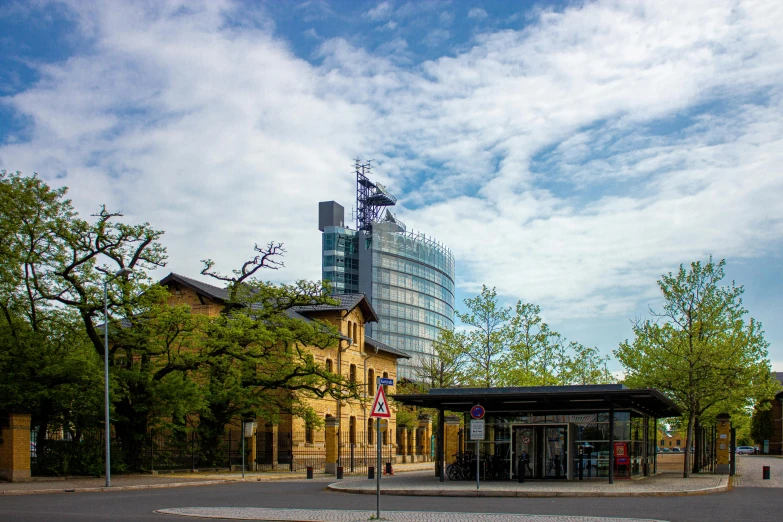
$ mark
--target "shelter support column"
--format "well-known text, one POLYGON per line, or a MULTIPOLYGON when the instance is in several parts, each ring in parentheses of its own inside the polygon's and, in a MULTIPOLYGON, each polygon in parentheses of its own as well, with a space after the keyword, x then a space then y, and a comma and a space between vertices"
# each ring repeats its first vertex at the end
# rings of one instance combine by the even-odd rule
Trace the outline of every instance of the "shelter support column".
POLYGON ((609 414, 609 484, 614 484, 614 470, 615 466, 614 451, 614 407, 610 405, 609 414))
POLYGON ((653 431, 655 439, 653 458, 653 467, 652 471, 653 475, 657 474, 657 465, 658 443, 658 438, 659 438, 657 426, 658 427, 657 421, 659 420, 657 418, 653 418, 653 431))
POLYGON ((438 431, 436 443, 437 443, 435 461, 436 459, 436 474, 439 478, 440 482, 444 482, 445 475, 444 466, 445 459, 444 458, 445 434, 445 412, 443 408, 440 407, 438 417, 438 431))

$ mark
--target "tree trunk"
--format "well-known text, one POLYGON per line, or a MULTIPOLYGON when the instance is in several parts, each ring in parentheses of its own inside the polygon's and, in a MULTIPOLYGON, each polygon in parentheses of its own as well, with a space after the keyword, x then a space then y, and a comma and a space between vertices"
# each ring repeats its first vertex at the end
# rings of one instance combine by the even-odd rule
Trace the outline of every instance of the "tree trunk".
POLYGON ((701 435, 701 426, 698 417, 695 421, 694 430, 694 440, 692 444, 689 444, 688 449, 692 446, 694 447, 694 453, 693 464, 691 472, 695 474, 699 474, 701 467, 702 446, 701 435))
POLYGON ((695 422, 695 415, 691 414, 689 417, 687 433, 686 441, 685 454, 683 468, 683 478, 689 478, 690 474, 690 446, 693 439, 693 433, 695 422))

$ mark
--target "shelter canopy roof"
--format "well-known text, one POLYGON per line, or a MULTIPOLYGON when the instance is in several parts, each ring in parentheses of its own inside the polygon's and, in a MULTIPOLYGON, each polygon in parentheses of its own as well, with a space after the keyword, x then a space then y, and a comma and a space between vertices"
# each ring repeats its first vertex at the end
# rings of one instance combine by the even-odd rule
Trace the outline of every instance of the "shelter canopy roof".
POLYGON ((674 402, 659 391, 651 388, 631 389, 619 384, 603 385, 544 386, 526 387, 478 388, 454 388, 432 389, 428 394, 412 394, 396 395, 392 397, 403 404, 456 411, 469 411, 474 404, 481 404, 490 413, 534 412, 539 413, 564 414, 607 411, 612 407, 616 410, 629 410, 659 418, 680 416, 682 411, 674 402))

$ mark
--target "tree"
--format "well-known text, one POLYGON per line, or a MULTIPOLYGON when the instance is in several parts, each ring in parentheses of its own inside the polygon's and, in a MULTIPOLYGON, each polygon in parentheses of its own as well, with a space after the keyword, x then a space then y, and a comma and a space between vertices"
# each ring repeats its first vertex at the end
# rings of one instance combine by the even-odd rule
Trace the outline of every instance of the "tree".
POLYGON ((340 345, 339 331, 327 323, 315 320, 307 321, 289 312, 295 307, 336 303, 322 283, 299 281, 291 285, 277 285, 259 280, 255 275, 262 268, 276 269, 283 266, 281 258, 285 251, 281 243, 270 243, 265 247, 254 246, 256 254, 231 276, 215 273, 211 260, 205 260, 204 274, 227 283, 228 299, 221 314, 209 320, 201 348, 203 375, 208 390, 206 403, 200 414, 199 429, 207 460, 213 457, 208 453, 218 447, 226 425, 235 417, 260 417, 276 424, 281 413, 300 416, 310 425, 318 425, 321 421, 307 404, 307 397, 330 397, 343 400, 363 398, 360 385, 328 370, 325 365, 317 362, 313 350, 323 350, 340 345))
POLYGON ((493 387, 498 381, 501 360, 509 345, 508 322, 511 317, 511 307, 500 307, 495 288, 490 289, 483 284, 481 293, 475 297, 463 300, 468 310, 464 313, 456 312, 457 317, 470 328, 463 336, 465 344, 465 355, 469 363, 471 371, 466 375, 466 381, 473 385, 484 387, 493 387))
POLYGON ((466 363, 466 342, 465 335, 446 328, 441 328, 437 339, 432 343, 433 353, 421 356, 417 360, 415 368, 416 380, 424 384, 426 388, 444 388, 457 386, 464 381, 464 370, 466 363))
POLYGON ((750 406, 754 397, 767 395, 771 385, 767 349, 760 323, 749 317, 740 299, 744 289, 733 282, 723 285, 725 259, 715 264, 711 257, 705 265, 694 261, 687 270, 681 265, 678 272, 665 275, 657 282, 665 299, 661 313, 650 310, 654 320, 637 320, 633 326, 634 338, 632 342, 624 341, 614 352, 626 371, 626 382, 629 386, 658 388, 674 400, 684 410, 684 419, 687 423, 687 441, 683 475, 687 478, 690 472, 688 464, 696 423, 725 410, 750 406))

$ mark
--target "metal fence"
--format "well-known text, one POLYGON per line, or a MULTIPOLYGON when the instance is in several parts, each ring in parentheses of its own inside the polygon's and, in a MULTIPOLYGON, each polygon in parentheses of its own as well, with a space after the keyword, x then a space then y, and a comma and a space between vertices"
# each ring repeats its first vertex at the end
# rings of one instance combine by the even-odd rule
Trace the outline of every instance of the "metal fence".
MULTIPOLYGON (((326 450, 323 430, 314 432, 302 431, 275 432, 271 429, 259 429, 256 434, 256 469, 263 471, 284 471, 301 472, 312 466, 314 473, 326 473, 326 450), (275 449, 275 438, 278 444, 275 449)), ((352 432, 344 429, 344 433, 338 433, 338 458, 337 465, 343 467, 343 474, 367 474, 369 465, 378 470, 376 441, 372 432, 352 432)), ((381 468, 385 469, 385 463, 395 463, 396 453, 396 446, 389 443, 388 434, 382 447, 381 468)))
MULTIPOLYGON (((132 448, 124 446, 119 438, 112 438, 112 472, 214 469, 232 469, 242 464, 242 431, 235 426, 215 443, 206 443, 196 431, 155 434, 134 442, 132 448)), ((102 475, 105 471, 103 430, 74 434, 59 428, 49 428, 44 435, 36 426, 31 432, 31 472, 33 476, 70 475, 102 475)), ((315 473, 326 473, 325 430, 294 431, 261 427, 255 434, 255 449, 250 440, 245 439, 245 462, 247 470, 303 472, 310 466, 315 473)), ((372 432, 346 429, 338 435, 338 466, 342 466, 344 474, 367 474, 369 465, 384 471, 386 463, 394 463, 397 455, 397 447, 388 433, 382 435, 382 455, 379 467, 377 460, 377 440, 372 432)))

